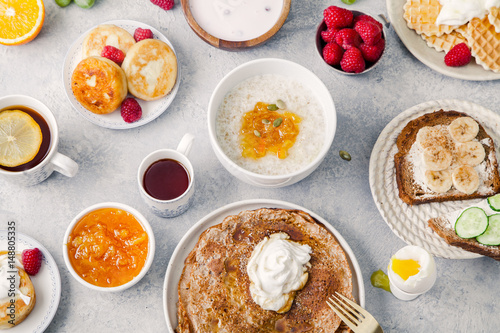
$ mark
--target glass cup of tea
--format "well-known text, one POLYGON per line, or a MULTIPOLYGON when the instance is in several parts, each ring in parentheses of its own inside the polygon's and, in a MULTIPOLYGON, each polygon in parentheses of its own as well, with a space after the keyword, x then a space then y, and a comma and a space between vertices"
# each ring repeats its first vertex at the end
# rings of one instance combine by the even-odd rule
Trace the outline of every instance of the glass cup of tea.
POLYGON ((138 183, 141 195, 145 202, 156 215, 169 218, 178 216, 185 212, 189 207, 193 200, 194 186, 194 171, 192 165, 187 156, 191 148, 194 138, 193 134, 187 133, 183 137, 175 150, 171 149, 163 149, 152 152, 143 159, 138 170, 138 183))
POLYGON ((68 177, 73 177, 78 172, 78 164, 70 158, 62 154, 57 151, 59 138, 58 126, 55 118, 50 109, 41 102, 31 97, 22 95, 8 95, 10 96, 0 97, 0 112, 18 110, 30 116, 39 125, 42 136, 42 141, 39 149, 34 158, 27 162, 16 166, 10 166, 0 165, 0 178, 12 183, 27 186, 34 185, 41 182, 49 177, 54 170, 68 177))

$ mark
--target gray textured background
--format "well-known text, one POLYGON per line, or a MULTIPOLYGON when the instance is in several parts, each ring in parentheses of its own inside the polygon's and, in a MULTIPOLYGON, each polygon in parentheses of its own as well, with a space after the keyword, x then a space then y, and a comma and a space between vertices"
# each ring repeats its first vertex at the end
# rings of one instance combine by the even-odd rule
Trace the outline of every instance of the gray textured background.
MULTIPOLYGON (((216 49, 203 42, 189 28, 178 2, 173 10, 166 12, 146 0, 98 0, 92 9, 84 10, 74 4, 61 9, 51 0, 46 0, 46 18, 42 31, 34 41, 22 46, 10 47, 0 46, 0 95, 23 94, 39 99, 54 112, 60 127, 60 151, 78 162, 81 171, 72 179, 56 174, 37 186, 24 188, 0 182, 0 209, 13 211, 18 221, 18 230, 35 238, 48 248, 58 264, 62 280, 62 298, 55 317, 47 332, 108 332, 111 328, 125 332, 145 331, 154 332, 166 331, 161 292, 167 264, 178 241, 193 224, 214 209, 235 201, 254 198, 279 199, 304 206, 331 222, 349 243, 361 266, 366 290, 366 307, 379 321, 385 330, 391 332, 495 332, 500 325, 498 301, 500 294, 499 282, 500 265, 491 259, 457 260, 436 259, 438 274, 437 283, 430 292, 410 302, 399 301, 389 293, 370 286, 370 274, 379 269, 386 269, 390 256, 406 244, 393 234, 380 215, 372 199, 368 178, 369 157, 378 135, 390 120, 405 109, 425 101, 448 98, 467 99, 497 112, 499 81, 471 82, 449 78, 431 70, 414 58, 402 44, 392 28, 388 30, 386 55, 377 68, 365 75, 353 77, 335 74, 325 66, 315 50, 315 30, 322 17, 322 10, 331 4, 344 5, 339 1, 293 1, 290 14, 282 29, 266 45, 247 51, 234 53, 216 49), (212 90, 227 72, 244 62, 263 57, 278 57, 294 61, 312 70, 329 87, 339 115, 337 133, 329 154, 317 170, 303 181, 283 189, 259 189, 238 181, 223 168, 215 157, 207 138, 206 109, 212 90), (69 103, 62 84, 62 65, 67 51, 75 39, 94 25, 113 19, 130 19, 144 22, 160 30, 175 46, 182 72, 182 81, 176 98, 167 111, 153 122, 135 129, 117 131, 98 127, 81 117, 69 103), (118 201, 135 207, 150 220, 157 242, 155 259, 149 272, 139 284, 124 292, 113 294, 95 292, 84 287, 71 277, 64 264, 61 247, 65 230, 72 218, 87 206, 104 201, 118 201), (147 153, 160 148, 174 148, 185 132, 195 133, 197 137, 190 155, 197 177, 194 205, 185 215, 172 219, 161 219, 149 212, 140 197, 136 182, 137 166, 147 153), (338 150, 348 150, 352 156, 350 163, 339 158, 338 150)), ((383 0, 359 0, 349 8, 376 14, 388 12, 383 0)))

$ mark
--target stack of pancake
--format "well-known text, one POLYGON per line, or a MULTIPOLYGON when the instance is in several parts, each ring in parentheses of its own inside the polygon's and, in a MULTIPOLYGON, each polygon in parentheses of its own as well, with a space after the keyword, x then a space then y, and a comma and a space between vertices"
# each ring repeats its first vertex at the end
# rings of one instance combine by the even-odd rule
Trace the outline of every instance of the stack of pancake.
POLYGON ((104 24, 98 26, 88 33, 82 44, 82 59, 73 72, 71 84, 73 93, 79 103, 88 110, 97 114, 106 114, 112 112, 118 108, 129 93, 138 98, 147 101, 155 100, 166 96, 174 87, 177 77, 177 61, 175 53, 166 43, 157 39, 145 39, 136 43, 135 39, 127 30, 114 25, 104 24), (112 61, 101 56, 101 52, 107 44, 119 49, 126 55, 121 67, 112 61))

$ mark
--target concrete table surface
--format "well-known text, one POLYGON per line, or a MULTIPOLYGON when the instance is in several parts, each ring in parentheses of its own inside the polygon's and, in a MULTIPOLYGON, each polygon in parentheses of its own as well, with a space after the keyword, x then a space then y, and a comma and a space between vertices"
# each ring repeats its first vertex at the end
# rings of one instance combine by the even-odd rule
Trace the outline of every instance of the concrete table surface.
MULTIPOLYGON (((186 22, 179 1, 171 11, 165 11, 145 0, 97 0, 93 8, 85 11, 74 4, 62 9, 51 0, 45 0, 46 14, 44 26, 38 37, 26 45, 10 47, 0 46, 0 96, 15 94, 29 95, 45 103, 54 113, 60 128, 59 151, 75 160, 81 169, 73 179, 55 173, 44 182, 32 187, 20 187, 0 181, 0 210, 11 211, 17 222, 17 230, 36 239, 46 247, 55 259, 61 274, 62 292, 59 308, 46 332, 165 332, 167 328, 163 314, 162 287, 168 262, 178 242, 193 224, 216 208, 244 199, 265 198, 287 201, 311 210, 330 222, 349 243, 361 267, 366 295, 366 306, 387 332, 498 332, 500 325, 499 307, 500 291, 499 284, 500 264, 492 259, 454 260, 436 258, 438 279, 431 291, 411 302, 402 302, 387 292, 371 286, 370 275, 378 269, 386 270, 390 256, 406 244, 391 231, 377 210, 369 186, 369 158, 377 137, 388 122, 407 108, 426 101, 452 98, 469 100, 497 112, 499 81, 476 82, 454 79, 435 72, 420 62, 407 50, 391 27, 387 31, 387 48, 383 61, 373 70, 363 76, 345 76, 334 73, 325 66, 315 49, 315 30, 322 18, 323 9, 330 5, 347 6, 338 1, 293 1, 289 16, 281 30, 264 45, 241 52, 228 52, 211 47, 195 35, 186 22), (240 182, 222 167, 209 144, 206 111, 212 91, 225 74, 242 63, 264 57, 285 58, 307 67, 323 81, 331 93, 337 110, 338 127, 330 152, 316 171, 299 183, 281 189, 262 189, 240 182), (112 130, 97 126, 84 119, 69 103, 62 82, 62 66, 68 49, 81 34, 95 25, 114 19, 128 19, 147 23, 160 31, 174 44, 182 74, 180 88, 171 106, 153 122, 134 129, 112 130), (79 284, 66 269, 62 254, 63 237, 68 224, 83 208, 104 201, 117 201, 134 207, 149 219, 156 237, 156 255, 149 273, 134 287, 119 293, 102 293, 90 290, 79 284), (161 148, 174 148, 186 131, 197 135, 190 156, 196 172, 196 191, 193 205, 184 215, 170 219, 156 218, 141 199, 136 180, 138 164, 149 152, 161 148), (353 156, 349 163, 339 157, 338 150, 346 150, 353 156)), ((359 0, 348 9, 387 14, 385 1, 359 0)))

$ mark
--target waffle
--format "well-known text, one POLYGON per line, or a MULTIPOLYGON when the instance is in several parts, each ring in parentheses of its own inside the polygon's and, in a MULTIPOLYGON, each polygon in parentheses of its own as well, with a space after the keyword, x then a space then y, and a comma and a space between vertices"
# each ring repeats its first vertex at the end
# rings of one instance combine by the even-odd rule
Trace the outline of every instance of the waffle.
POLYGON ((488 19, 491 24, 495 27, 495 31, 498 33, 500 33, 500 8, 496 7, 491 7, 488 15, 488 19))
POLYGON ((500 33, 495 32, 495 28, 489 21, 488 16, 486 16, 482 19, 474 18, 469 23, 467 28, 468 30, 468 34, 467 38, 468 44, 471 49, 471 53, 475 58, 477 63, 487 70, 491 70, 495 72, 500 72, 500 33))
POLYGON ((443 51, 446 53, 450 51, 455 45, 465 42, 467 42, 466 38, 460 33, 456 31, 452 31, 452 32, 448 34, 444 34, 440 36, 432 36, 420 35, 426 42, 428 46, 433 48, 440 52, 443 51))
POLYGON ((442 7, 439 0, 407 0, 404 6, 404 17, 409 28, 414 30, 419 34, 423 34, 427 36, 440 36, 446 33, 448 34, 458 27, 456 26, 438 25, 434 24, 442 7))

